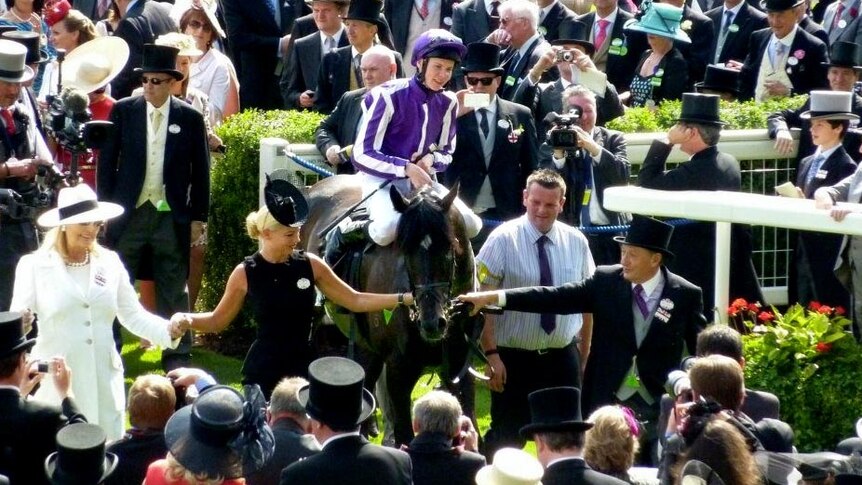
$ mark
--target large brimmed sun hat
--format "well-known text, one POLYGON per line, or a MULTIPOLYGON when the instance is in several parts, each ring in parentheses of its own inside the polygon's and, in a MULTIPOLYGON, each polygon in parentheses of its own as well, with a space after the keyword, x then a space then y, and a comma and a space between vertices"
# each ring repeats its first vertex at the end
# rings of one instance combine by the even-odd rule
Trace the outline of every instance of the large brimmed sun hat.
POLYGON ((0 81, 11 83, 21 83, 31 80, 34 76, 34 72, 30 67, 26 65, 27 48, 23 45, 17 42, 5 39, 0 39, 0 81))
POLYGON ((637 31, 652 35, 658 36, 687 43, 691 42, 690 37, 682 30, 680 26, 683 14, 683 9, 669 4, 652 2, 645 2, 641 5, 644 10, 640 19, 628 22, 625 26, 625 29, 637 31))
POLYGON ((492 464, 486 465, 478 471, 475 480, 477 485, 541 485, 541 479, 544 473, 541 463, 533 456, 523 450, 512 448, 503 448, 495 452, 492 464))
POLYGON ((40 226, 47 227, 53 227, 61 225, 105 221, 121 215, 124 211, 123 207, 117 204, 98 201, 95 193, 88 185, 81 183, 76 186, 61 189, 58 196, 58 206, 42 214, 37 221, 40 226))
POLYGON ((67 55, 62 65, 62 77, 65 85, 89 93, 104 87, 109 83, 122 71, 128 60, 130 53, 128 45, 122 38, 110 37, 97 37, 77 47, 67 55))

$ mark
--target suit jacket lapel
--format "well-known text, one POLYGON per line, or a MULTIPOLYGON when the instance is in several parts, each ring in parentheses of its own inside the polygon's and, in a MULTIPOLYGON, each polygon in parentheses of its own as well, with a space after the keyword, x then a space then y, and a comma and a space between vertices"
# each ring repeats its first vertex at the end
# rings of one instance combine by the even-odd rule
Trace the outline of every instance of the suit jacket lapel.
POLYGON ((490 17, 484 2, 484 0, 476 0, 474 4, 473 10, 476 12, 476 16, 480 23, 477 30, 484 32, 488 32, 490 29, 490 17))
POLYGON ((491 159, 489 166, 489 171, 494 162, 497 157, 495 155, 502 152, 505 148, 505 144, 508 143, 508 135, 515 127, 511 125, 514 123, 514 115, 504 106, 499 101, 499 95, 495 100, 497 107, 497 116, 496 120, 488 120, 494 124, 491 128, 495 130, 495 141, 491 159), (500 121, 507 120, 506 128, 500 127, 500 121))
POLYGON ((633 296, 631 283, 624 278, 622 274, 622 269, 620 269, 617 284, 617 288, 613 290, 614 299, 617 299, 617 307, 622 314, 624 343, 622 342, 623 348, 629 348, 636 351, 637 347, 633 309, 633 296))

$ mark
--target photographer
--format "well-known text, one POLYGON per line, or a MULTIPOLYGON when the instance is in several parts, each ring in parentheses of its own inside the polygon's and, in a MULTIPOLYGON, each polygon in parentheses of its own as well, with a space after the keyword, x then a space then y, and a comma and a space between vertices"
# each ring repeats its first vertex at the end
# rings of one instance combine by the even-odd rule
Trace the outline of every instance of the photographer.
POLYGON ((0 39, 0 116, 2 120, 3 134, 0 141, 0 188, 10 188, 22 196, 21 204, 5 207, 0 212, 0 310, 8 309, 11 301, 15 270, 20 257, 36 249, 38 245, 36 229, 33 223, 37 208, 47 204, 36 183, 37 173, 42 174, 50 165, 51 156, 43 139, 26 109, 19 101, 23 84, 31 80, 34 75, 33 69, 25 65, 27 50, 22 44, 0 39))
POLYGON ((462 414, 462 409, 457 399, 452 395, 444 391, 431 391, 415 401, 413 408, 413 430, 416 436, 405 450, 410 454, 413 465, 413 481, 415 485, 468 485, 474 483, 474 478, 479 469, 485 465, 486 459, 478 453, 478 435, 470 419, 462 414))
MULTIPOLYGON (((543 158, 539 165, 557 170, 564 178, 567 185, 566 202, 563 212, 562 220, 577 226, 601 226, 626 224, 629 218, 627 214, 608 211, 603 208, 603 192, 606 187, 627 185, 630 172, 630 166, 627 156, 625 140, 622 133, 596 126, 596 98, 592 92, 581 86, 571 85, 564 91, 562 97, 564 109, 569 115, 549 116, 553 124, 548 133, 548 139, 542 146, 543 158)), ((620 260, 619 245, 612 239, 617 233, 603 232, 598 234, 587 233, 591 252, 597 265, 614 264, 620 260)))

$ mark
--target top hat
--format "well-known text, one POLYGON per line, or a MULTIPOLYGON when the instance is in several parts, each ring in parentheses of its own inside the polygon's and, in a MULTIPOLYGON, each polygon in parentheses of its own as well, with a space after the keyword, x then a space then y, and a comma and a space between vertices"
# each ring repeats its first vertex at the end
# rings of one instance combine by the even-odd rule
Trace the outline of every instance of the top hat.
POLYGON ((179 81, 183 79, 183 74, 176 69, 176 59, 180 49, 174 47, 151 44, 144 44, 143 49, 142 66, 134 69, 135 74, 154 73, 164 73, 171 74, 175 79, 179 81))
POLYGON ((21 313, 15 312, 0 312, 0 358, 4 358, 17 352, 30 349, 36 343, 36 339, 27 339, 24 333, 23 317, 21 313))
POLYGON ((383 28, 381 24, 380 15, 383 9, 383 2, 376 0, 354 0, 350 2, 347 14, 342 18, 345 20, 358 20, 370 23, 375 25, 379 28, 383 28))
POLYGON ((486 465, 477 472, 475 479, 477 485, 540 485, 544 470, 540 462, 533 456, 523 450, 512 448, 503 448, 495 452, 492 464, 486 465))
POLYGON ((818 90, 810 92, 810 109, 801 114, 799 118, 806 119, 839 120, 857 120, 860 118, 856 114, 852 113, 852 104, 853 92, 835 91, 818 90))
POLYGON ((260 396, 260 405, 253 399, 247 400, 236 390, 227 386, 215 385, 204 390, 193 403, 175 412, 168 421, 165 428, 165 442, 170 452, 183 467, 195 474, 204 474, 211 478, 218 477, 230 479, 248 475, 260 469, 274 452, 274 440, 271 429, 265 424, 261 409, 265 404, 257 386, 253 386, 252 392, 260 396), (257 453, 246 453, 247 449, 258 449, 257 453))
POLYGON ((67 187, 60 190, 57 201, 57 207, 46 212, 38 218, 38 224, 44 227, 52 227, 60 225, 103 221, 117 217, 124 212, 123 206, 113 203, 97 201, 96 194, 88 185, 82 183, 72 187, 67 187))
POLYGON ((828 61, 821 64, 827 67, 840 67, 852 69, 862 69, 860 65, 860 46, 856 43, 841 41, 832 44, 828 61))
POLYGON ((281 171, 276 171, 266 177, 266 184, 264 190, 264 195, 266 206, 273 218, 281 224, 288 227, 300 227, 307 219, 309 210, 307 202, 301 191, 287 180, 281 178, 281 171))
POLYGON ((723 65, 715 64, 709 64, 706 69, 703 81, 694 84, 694 87, 699 91, 707 90, 738 95, 737 82, 739 75, 739 71, 728 68, 723 65))
POLYGON ((56 434, 57 451, 49 455, 45 461, 45 471, 50 481, 55 485, 91 485, 101 483, 113 472, 118 463, 118 457, 114 454, 105 452, 106 434, 97 424, 83 423, 74 423, 63 428, 56 434))
POLYGON ((8 83, 22 83, 33 79, 33 71, 27 64, 27 48, 17 42, 7 39, 0 39, 0 81, 5 81, 8 83))
POLYGON ((309 416, 327 425, 331 428, 341 430, 351 429, 366 419, 375 410, 375 401, 373 395, 363 387, 365 372, 359 364, 349 359, 340 357, 322 357, 312 362, 308 369, 308 384, 299 389, 297 396, 298 400, 304 407, 309 416))
POLYGON ((793 8, 803 3, 805 0, 761 0, 760 5, 761 9, 767 12, 775 12, 788 10, 793 8))
POLYGON ((49 60, 47 53, 42 52, 40 48, 40 35, 31 31, 12 30, 0 34, 0 38, 15 42, 26 48, 25 64, 30 65, 43 63, 49 60))
POLYGON ((526 439, 531 439, 534 433, 549 431, 585 431, 592 428, 593 424, 582 420, 580 402, 580 390, 575 387, 555 387, 534 391, 528 395, 531 418, 531 423, 519 429, 521 436, 526 439))
POLYGON ((467 52, 463 59, 462 71, 466 73, 473 72, 487 72, 495 74, 501 74, 506 71, 500 67, 500 48, 495 44, 483 42, 475 42, 467 45, 467 52))
POLYGON ((552 45, 567 45, 574 44, 583 47, 588 55, 592 56, 595 51, 595 47, 593 43, 588 40, 589 36, 589 30, 584 23, 576 20, 567 18, 562 21, 559 26, 559 38, 551 42, 552 45))
POLYGON ((643 14, 639 19, 628 22, 625 28, 627 29, 676 40, 687 43, 691 42, 690 38, 680 27, 680 25, 683 13, 683 9, 669 4, 652 2, 648 4, 645 1, 645 8, 643 14))
POLYGON ((107 36, 93 39, 79 46, 72 51, 68 53, 62 65, 62 78, 65 85, 89 93, 103 87, 113 80, 120 73, 127 63, 130 53, 128 45, 124 40, 117 37, 107 36))
POLYGON ((155 43, 158 45, 174 47, 179 50, 177 56, 199 56, 203 54, 201 50, 197 48, 194 38, 190 35, 177 32, 170 32, 156 37, 155 43))
POLYGON ((60 0, 49 7, 47 5, 43 15, 44 19, 48 26, 52 27, 57 23, 65 19, 72 7, 68 1, 64 0, 60 0))
POLYGON ((682 105, 680 117, 675 121, 705 124, 710 125, 726 125, 720 118, 719 104, 720 100, 719 95, 695 93, 684 93, 682 97, 682 105))
POLYGON ((628 232, 625 237, 615 235, 614 240, 619 243, 645 248, 654 251, 659 252, 668 257, 673 257, 673 253, 667 249, 674 229, 671 225, 650 217, 639 215, 634 215, 628 232))

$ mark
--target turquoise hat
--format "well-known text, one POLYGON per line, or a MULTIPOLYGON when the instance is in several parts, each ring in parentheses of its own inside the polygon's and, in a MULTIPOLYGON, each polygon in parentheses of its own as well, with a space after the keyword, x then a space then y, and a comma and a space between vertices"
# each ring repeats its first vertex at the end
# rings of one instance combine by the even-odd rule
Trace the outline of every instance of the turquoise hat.
POLYGON ((680 27, 680 25, 683 13, 683 9, 668 4, 651 2, 646 1, 642 5, 643 14, 640 18, 629 22, 625 27, 626 29, 663 37, 687 43, 691 42, 690 38, 680 27))

